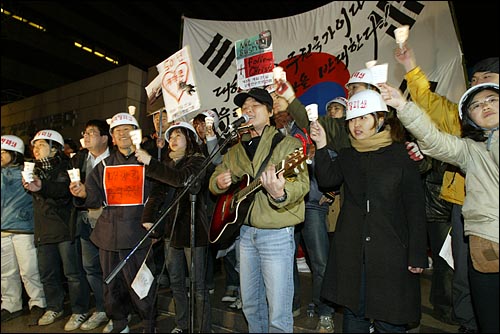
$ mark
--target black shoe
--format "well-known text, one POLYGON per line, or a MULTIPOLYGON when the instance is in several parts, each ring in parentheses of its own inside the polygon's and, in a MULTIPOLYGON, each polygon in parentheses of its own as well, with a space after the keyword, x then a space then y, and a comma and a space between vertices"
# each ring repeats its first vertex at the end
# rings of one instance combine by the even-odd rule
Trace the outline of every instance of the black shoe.
POLYGON ((44 314, 45 310, 37 306, 33 306, 30 311, 30 314, 28 322, 28 326, 34 326, 38 325, 38 319, 44 314))
POLYGON ((460 326, 457 331, 459 333, 477 333, 477 330, 468 328, 464 326, 460 326))
POLYGON ((454 320, 450 314, 446 314, 443 312, 441 312, 434 310, 433 311, 431 314, 432 317, 440 321, 441 322, 451 325, 458 325, 458 323, 454 320))
POLYGON ((18 317, 22 315, 23 311, 22 309, 18 311, 12 312, 12 313, 5 309, 2 309, 1 312, 1 322, 5 322, 13 319, 18 317))

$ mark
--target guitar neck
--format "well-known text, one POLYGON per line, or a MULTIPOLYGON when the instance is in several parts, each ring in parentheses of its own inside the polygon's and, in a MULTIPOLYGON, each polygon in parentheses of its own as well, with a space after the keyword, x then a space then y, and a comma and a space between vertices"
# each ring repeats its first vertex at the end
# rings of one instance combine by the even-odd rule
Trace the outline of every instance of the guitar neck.
MULTIPOLYGON (((243 199, 244 199, 253 192, 258 190, 263 185, 261 184, 260 177, 250 182, 248 186, 243 189, 240 190, 235 196, 237 202, 238 202, 243 199)), ((284 165, 284 161, 282 161, 277 169, 276 173, 275 174, 276 176, 281 172, 284 170, 283 165, 284 165)))

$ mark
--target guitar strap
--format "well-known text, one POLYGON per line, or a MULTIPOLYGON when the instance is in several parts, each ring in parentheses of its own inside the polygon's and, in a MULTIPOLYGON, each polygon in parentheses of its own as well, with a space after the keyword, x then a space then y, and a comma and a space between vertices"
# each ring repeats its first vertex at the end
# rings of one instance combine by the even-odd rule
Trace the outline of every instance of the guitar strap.
POLYGON ((258 176, 256 177, 260 176, 264 169, 267 165, 268 161, 269 161, 274 149, 281 140, 285 137, 282 133, 278 131, 273 137, 269 153, 260 166, 258 171, 256 175, 258 176))

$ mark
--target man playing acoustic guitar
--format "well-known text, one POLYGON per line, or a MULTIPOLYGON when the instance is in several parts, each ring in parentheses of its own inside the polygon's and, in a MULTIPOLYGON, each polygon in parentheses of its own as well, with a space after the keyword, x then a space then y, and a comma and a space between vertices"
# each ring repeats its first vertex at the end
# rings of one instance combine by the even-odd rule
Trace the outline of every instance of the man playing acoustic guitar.
MULTIPOLYGON (((243 310, 247 320, 249 333, 280 332, 293 333, 292 302, 293 298, 294 232, 294 226, 304 220, 305 207, 304 196, 309 192, 309 180, 307 168, 301 168, 306 158, 301 149, 301 143, 297 138, 281 135, 275 127, 270 125, 273 102, 271 95, 264 89, 254 88, 235 96, 234 102, 250 120, 245 125, 253 125, 253 129, 225 154, 222 161, 210 178, 210 191, 223 199, 222 204, 218 201, 212 222, 211 235, 218 225, 237 224, 242 223, 239 233, 240 239, 240 279, 243 310), (234 188, 233 183, 237 189, 233 195, 227 196, 234 188), (247 182, 247 187, 242 186, 240 182, 247 182), (249 178, 255 180, 248 185, 249 178)), ((221 234, 226 230, 223 225, 221 234)))

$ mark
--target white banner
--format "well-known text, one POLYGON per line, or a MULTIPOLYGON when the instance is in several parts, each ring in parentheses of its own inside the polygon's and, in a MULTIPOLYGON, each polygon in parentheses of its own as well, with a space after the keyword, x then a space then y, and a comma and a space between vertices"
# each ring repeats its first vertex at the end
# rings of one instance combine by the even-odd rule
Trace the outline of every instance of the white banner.
POLYGON ((197 80, 202 110, 211 109, 218 113, 220 119, 225 125, 237 117, 233 100, 238 90, 234 42, 267 30, 272 33, 274 61, 285 69, 287 79, 294 87, 296 94, 304 105, 318 103, 320 115, 325 113, 325 103, 335 97, 347 95, 344 85, 354 71, 364 68, 366 62, 375 60, 380 64, 388 64, 388 84, 405 89, 404 67, 394 59, 394 50, 398 45, 394 37, 394 30, 404 25, 410 26, 408 44, 413 48, 418 64, 425 72, 437 92, 456 102, 466 89, 461 50, 447 1, 368 1, 336 1, 303 14, 278 19, 255 21, 218 21, 184 18, 183 45, 189 45, 197 80))

